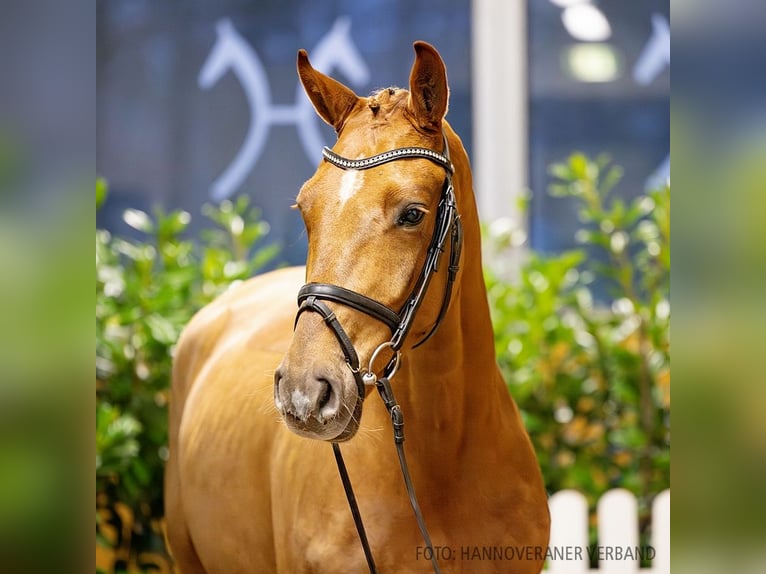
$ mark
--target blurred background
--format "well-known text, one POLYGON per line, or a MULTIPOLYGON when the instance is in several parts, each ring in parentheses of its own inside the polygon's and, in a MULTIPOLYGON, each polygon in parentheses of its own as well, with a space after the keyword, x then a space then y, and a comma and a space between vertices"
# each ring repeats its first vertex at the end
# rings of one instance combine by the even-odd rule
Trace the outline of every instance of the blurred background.
POLYGON ((597 2, 573 0, 537 0, 505 3, 478 0, 327 2, 225 0, 221 2, 111 0, 98 3, 98 161, 100 173, 109 180, 110 195, 98 214, 99 227, 128 233, 121 216, 126 206, 147 210, 157 204, 198 214, 201 204, 247 194, 260 207, 287 262, 302 263, 306 248, 299 216, 287 208, 320 159, 321 145, 331 145, 334 134, 314 113, 304 113, 308 104, 298 84, 294 66, 297 49, 306 47, 318 67, 340 79, 362 95, 388 85, 406 86, 413 56, 412 41, 420 38, 436 45, 447 64, 451 91, 449 120, 461 136, 475 164, 476 188, 487 220, 516 213, 516 198, 527 189, 537 190, 526 217, 532 247, 551 253, 574 245, 575 220, 571 201, 552 200, 546 193, 549 165, 577 149, 593 156, 606 151, 626 170, 619 194, 628 199, 669 177, 669 2, 661 0, 638 2, 597 2))
POLYGON ((313 113, 294 72, 296 51, 306 47, 314 65, 363 94, 388 85, 408 86, 413 40, 432 42, 446 62, 451 92, 448 119, 462 139, 472 160, 475 190, 484 224, 486 277, 495 326, 497 358, 534 442, 550 494, 573 488, 584 496, 589 508, 589 543, 597 543, 596 509, 599 498, 611 489, 624 488, 636 496, 639 543, 652 542, 652 501, 670 485, 670 226, 670 1, 525 0, 258 1, 104 0, 97 3, 97 291, 96 324, 97 568, 104 572, 169 571, 162 535, 162 467, 167 457, 166 410, 173 343, 193 312, 235 282, 264 270, 305 261, 306 241, 300 215, 289 209, 301 184, 314 172, 323 145, 333 145, 334 133, 313 113))

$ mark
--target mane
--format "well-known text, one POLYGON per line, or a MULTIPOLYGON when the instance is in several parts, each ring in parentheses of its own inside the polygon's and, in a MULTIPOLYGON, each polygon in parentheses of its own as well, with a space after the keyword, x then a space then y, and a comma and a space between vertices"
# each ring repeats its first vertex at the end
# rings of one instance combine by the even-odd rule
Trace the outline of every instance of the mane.
POLYGON ((367 99, 367 105, 375 116, 382 109, 385 115, 387 115, 398 107, 407 100, 408 90, 395 86, 391 86, 373 91, 367 99))

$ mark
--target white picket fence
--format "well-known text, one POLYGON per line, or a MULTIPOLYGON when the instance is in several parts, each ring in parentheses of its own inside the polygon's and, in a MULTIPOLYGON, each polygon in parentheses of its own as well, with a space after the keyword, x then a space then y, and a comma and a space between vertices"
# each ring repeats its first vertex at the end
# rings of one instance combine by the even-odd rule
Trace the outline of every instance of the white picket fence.
POLYGON ((547 564, 546 574, 670 574, 670 490, 665 490, 654 498, 652 509, 651 540, 648 547, 639 547, 638 522, 638 504, 634 495, 623 488, 607 491, 600 499, 597 508, 598 546, 589 546, 588 531, 588 506, 585 498, 581 493, 571 490, 560 491, 552 496, 549 501, 552 522, 549 548, 550 558, 547 564), (640 568, 640 552, 651 558, 651 568, 640 568), (590 553, 597 553, 599 564, 596 570, 590 568, 590 553))

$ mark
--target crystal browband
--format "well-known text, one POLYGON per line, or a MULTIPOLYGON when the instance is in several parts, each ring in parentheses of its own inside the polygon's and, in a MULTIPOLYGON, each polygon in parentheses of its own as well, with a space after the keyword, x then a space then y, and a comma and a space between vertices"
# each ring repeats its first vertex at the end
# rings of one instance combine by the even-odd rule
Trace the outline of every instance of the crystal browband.
POLYGON ((378 166, 391 161, 407 158, 424 158, 438 164, 448 171, 450 174, 454 173, 454 169, 450 160, 445 156, 430 149, 418 147, 410 147, 400 148, 369 157, 355 160, 345 158, 337 154, 327 147, 324 147, 322 152, 324 157, 327 161, 340 168, 345 169, 354 169, 363 170, 378 166))

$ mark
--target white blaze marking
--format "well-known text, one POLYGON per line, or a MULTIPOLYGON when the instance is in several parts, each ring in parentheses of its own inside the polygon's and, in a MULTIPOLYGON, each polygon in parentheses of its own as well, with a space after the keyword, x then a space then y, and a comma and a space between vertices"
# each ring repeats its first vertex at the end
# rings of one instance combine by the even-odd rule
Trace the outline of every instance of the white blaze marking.
POLYGON ((292 392, 291 397, 294 411, 298 418, 304 421, 306 420, 311 401, 310 401, 309 397, 299 390, 297 389, 292 392))
POLYGON ((346 170, 341 179, 341 183, 339 191, 339 198, 342 206, 362 187, 364 176, 364 174, 358 170, 346 170))

